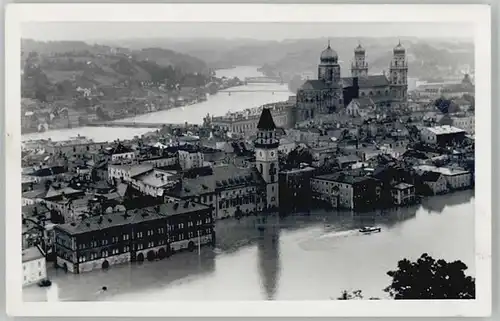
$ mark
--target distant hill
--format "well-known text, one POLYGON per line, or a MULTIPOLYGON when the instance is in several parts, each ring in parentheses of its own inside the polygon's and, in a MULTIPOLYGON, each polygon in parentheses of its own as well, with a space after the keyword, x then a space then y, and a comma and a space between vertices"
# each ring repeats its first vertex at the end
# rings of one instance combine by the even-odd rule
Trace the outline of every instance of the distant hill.
MULTIPOLYGON (((206 62, 209 67, 217 68, 226 66, 247 65, 255 65, 262 66, 266 64, 274 68, 277 72, 292 73, 312 72, 316 74, 320 54, 327 44, 327 38, 318 38, 314 39, 299 39, 279 41, 266 41, 247 39, 140 39, 121 40, 116 43, 132 49, 150 46, 172 49, 198 58, 206 62)), ((413 38, 402 38, 402 44, 407 48, 409 64, 409 77, 428 78, 435 78, 446 73, 462 69, 465 64, 474 69, 474 46, 472 42, 454 40, 413 38)), ((343 76, 349 75, 350 63, 353 57, 353 49, 361 42, 367 52, 367 60, 370 65, 370 72, 379 73, 388 69, 393 47, 398 43, 399 38, 331 38, 332 48, 338 52, 343 76)))
POLYGON ((208 68, 202 60, 175 51, 156 48, 137 50, 101 45, 91 45, 84 42, 74 41, 59 41, 45 42, 23 39, 21 44, 22 58, 22 96, 29 98, 39 98, 46 95, 62 98, 70 98, 78 87, 97 89, 113 86, 120 86, 147 81, 159 82, 182 83, 191 73, 195 77, 208 74, 208 68))

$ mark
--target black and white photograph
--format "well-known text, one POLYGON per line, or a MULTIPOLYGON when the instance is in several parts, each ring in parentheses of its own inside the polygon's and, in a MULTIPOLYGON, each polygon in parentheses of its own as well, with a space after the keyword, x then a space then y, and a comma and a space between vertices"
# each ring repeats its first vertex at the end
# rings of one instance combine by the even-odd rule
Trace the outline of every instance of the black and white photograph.
POLYGON ((413 9, 372 5, 136 5, 127 11, 128 5, 25 5, 12 12, 7 38, 10 57, 7 79, 16 79, 7 91, 7 160, 8 164, 7 261, 7 287, 12 286, 12 310, 22 315, 101 315, 141 316, 180 315, 214 316, 307 315, 397 316, 456 315, 487 316, 491 308, 490 232, 491 228, 490 29, 488 7, 413 5, 413 9), (158 310, 143 304, 156 303, 158 310))

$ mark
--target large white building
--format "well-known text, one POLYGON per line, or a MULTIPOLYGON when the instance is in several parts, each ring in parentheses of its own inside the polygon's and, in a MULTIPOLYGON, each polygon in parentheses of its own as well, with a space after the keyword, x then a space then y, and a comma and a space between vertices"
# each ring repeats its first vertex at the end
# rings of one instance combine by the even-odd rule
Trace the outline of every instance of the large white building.
POLYGON ((470 115, 460 116, 456 115, 458 116, 452 116, 450 117, 452 121, 452 126, 463 130, 468 134, 474 135, 475 131, 475 117, 474 115, 470 115))
POLYGON ((23 280, 23 286, 31 285, 40 281, 47 277, 46 268, 46 260, 44 254, 40 251, 38 247, 30 247, 22 251, 23 280))
POLYGON ((203 167, 204 165, 204 154, 200 152, 179 150, 178 152, 178 156, 179 164, 182 170, 190 170, 188 169, 203 167))
POLYGON ((462 129, 447 125, 442 126, 428 127, 423 127, 420 133, 421 141, 428 144, 445 145, 449 145, 455 142, 459 142, 463 140, 465 136, 465 131, 462 129))
POLYGON ((420 165, 413 168, 419 173, 422 174, 426 172, 430 172, 437 173, 441 175, 445 178, 447 185, 447 190, 457 190, 469 188, 472 184, 472 173, 466 170, 457 168, 443 167, 438 167, 430 165, 420 165))

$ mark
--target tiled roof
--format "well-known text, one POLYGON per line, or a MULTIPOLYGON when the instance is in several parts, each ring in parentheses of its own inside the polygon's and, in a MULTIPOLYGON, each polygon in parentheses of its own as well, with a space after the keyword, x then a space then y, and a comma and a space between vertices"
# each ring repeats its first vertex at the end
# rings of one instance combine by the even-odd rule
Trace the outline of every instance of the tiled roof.
POLYGON ((396 189, 403 190, 413 187, 413 185, 411 184, 409 184, 402 182, 398 184, 392 187, 392 188, 396 189))
POLYGON ((155 207, 150 207, 127 212, 113 213, 100 216, 93 216, 85 219, 77 223, 68 223, 57 226, 56 229, 64 231, 72 235, 81 234, 93 231, 131 224, 135 224, 147 221, 152 221, 175 215, 184 214, 205 209, 208 209, 208 206, 191 202, 183 202, 179 203, 167 203, 159 205, 159 211, 157 212, 155 207))
POLYGON ((307 90, 321 90, 330 89, 330 87, 322 80, 307 80, 301 87, 300 89, 307 90))
POLYGON ((442 174, 435 172, 424 172, 421 176, 422 180, 425 181, 432 182, 436 182, 442 174))
POLYGON ((336 173, 321 175, 313 178, 324 180, 338 182, 354 185, 355 184, 370 180, 377 181, 376 179, 370 177, 364 176, 354 176, 347 174, 343 172, 338 172, 336 173))
POLYGON ((144 173, 149 171, 153 169, 153 164, 149 163, 140 163, 142 164, 124 165, 109 165, 109 167, 116 168, 116 169, 128 171, 130 173, 130 177, 133 177, 144 173))
POLYGON ((62 196, 62 195, 69 196, 76 194, 83 193, 81 190, 77 190, 72 188, 68 186, 60 188, 57 188, 53 186, 51 186, 47 192, 44 198, 47 199, 62 196))
POLYGON ((30 174, 28 174, 32 176, 43 177, 61 174, 66 172, 66 169, 62 166, 53 166, 55 167, 43 168, 38 170, 30 174))
POLYGON ((360 158, 358 156, 354 155, 350 155, 346 156, 341 156, 337 157, 337 160, 339 163, 354 162, 360 161, 360 158))
MULTIPOLYGON (((366 77, 358 77, 358 84, 359 88, 384 87, 389 86, 389 82, 386 76, 384 75, 370 75, 366 77)), ((346 77, 341 79, 344 85, 344 87, 348 87, 353 86, 353 78, 351 77, 346 77)))
POLYGON ((152 186, 157 188, 169 185, 174 183, 176 183, 172 181, 176 175, 171 173, 163 172, 152 171, 150 172, 144 173, 136 176, 135 179, 142 182, 146 185, 152 186))
POLYGON ((226 165, 222 166, 217 166, 213 168, 213 175, 202 176, 195 178, 186 178, 175 188, 167 193, 175 197, 184 198, 206 194, 213 193, 217 190, 221 190, 238 186, 251 185, 259 184, 261 182, 261 178, 255 170, 251 168, 240 168, 233 165, 226 165))

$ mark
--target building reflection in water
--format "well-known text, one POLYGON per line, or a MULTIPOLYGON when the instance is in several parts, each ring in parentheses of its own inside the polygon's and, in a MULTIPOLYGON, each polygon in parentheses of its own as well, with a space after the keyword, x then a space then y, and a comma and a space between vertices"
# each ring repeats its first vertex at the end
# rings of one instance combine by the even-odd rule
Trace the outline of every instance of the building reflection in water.
POLYGON ((274 223, 269 223, 264 229, 260 231, 260 235, 257 242, 258 256, 259 271, 262 289, 265 293, 267 300, 274 300, 277 289, 281 269, 280 262, 280 241, 279 237, 280 235, 279 218, 274 218, 273 216, 274 223))
POLYGON ((466 191, 461 191, 449 194, 432 197, 430 197, 423 199, 421 204, 423 209, 430 213, 430 212, 439 213, 443 212, 445 208, 449 206, 454 206, 469 203, 474 196, 474 190, 464 190, 466 191))

